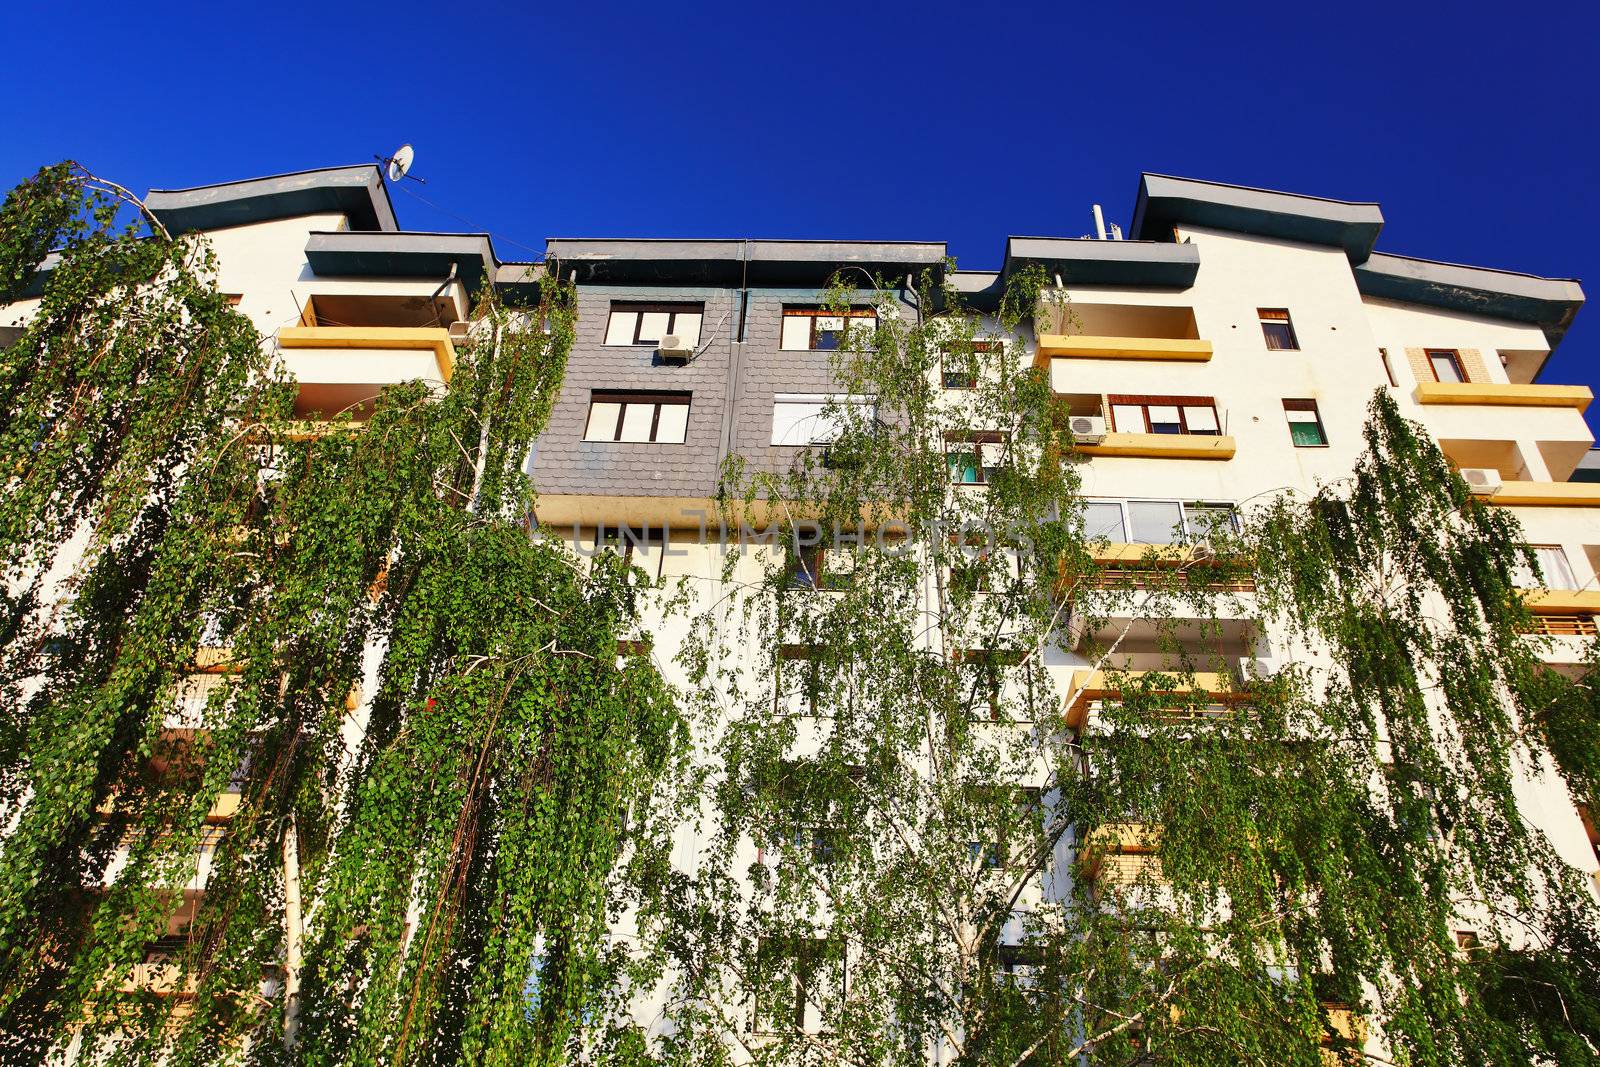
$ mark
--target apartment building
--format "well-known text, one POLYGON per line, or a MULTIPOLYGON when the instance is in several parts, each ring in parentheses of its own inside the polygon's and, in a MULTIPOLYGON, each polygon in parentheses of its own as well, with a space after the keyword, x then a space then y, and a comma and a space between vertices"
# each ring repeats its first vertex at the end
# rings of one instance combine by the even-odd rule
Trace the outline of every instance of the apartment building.
MULTIPOLYGON (((1577 282, 1379 253, 1380 206, 1144 174, 1127 239, 1008 237, 998 270, 947 270, 942 242, 551 238, 542 265, 500 260, 489 235, 402 231, 376 167, 355 166, 150 194, 147 206, 173 232, 204 231, 218 252, 219 281, 298 378, 303 414, 357 409, 385 385, 413 379, 448 381, 477 287, 528 288, 547 270, 575 283, 580 314, 566 377, 547 429, 530 452, 539 524, 584 552, 624 525, 642 533, 633 557, 659 578, 691 577, 704 602, 719 597, 725 553, 782 550, 728 548, 710 530, 722 464, 736 455, 758 470, 784 471, 812 443, 819 408, 838 393, 829 366, 845 317, 820 309, 820 292, 839 271, 906 285, 894 297, 911 314, 916 297, 909 280, 927 271, 949 282, 991 320, 1008 277, 1036 265, 1070 298, 1070 315, 1040 315, 1008 357, 1042 368, 1076 420, 1090 535, 1105 538, 1107 563, 1282 490, 1308 490, 1346 475, 1363 447, 1360 432, 1373 390, 1387 389, 1404 414, 1423 425, 1488 504, 1513 509, 1544 568, 1531 599, 1553 668, 1579 670, 1600 619, 1600 484, 1582 477, 1592 467, 1588 388, 1537 381, 1584 299, 1577 282)), ((1571 866, 1600 876, 1595 821, 1574 809, 1560 780, 1549 770, 1518 785, 1524 809, 1571 866)), ((1091 728, 1095 701, 1111 695, 1088 659, 1064 647, 1048 660, 1064 691, 1079 695, 1066 716, 1074 729, 1091 728)), ((1241 627, 1222 631, 1228 654, 1263 672, 1293 650, 1241 627)), ((668 673, 681 622, 665 621, 654 637, 668 673)), ((1112 870, 1144 852, 1136 840, 1094 869, 1112 870)), ((982 481, 982 461, 953 471, 957 481, 982 481)), ((1127 667, 1160 667, 1156 654, 1135 653, 1127 667)), ((946 375, 940 387, 961 390, 960 375, 946 375)))

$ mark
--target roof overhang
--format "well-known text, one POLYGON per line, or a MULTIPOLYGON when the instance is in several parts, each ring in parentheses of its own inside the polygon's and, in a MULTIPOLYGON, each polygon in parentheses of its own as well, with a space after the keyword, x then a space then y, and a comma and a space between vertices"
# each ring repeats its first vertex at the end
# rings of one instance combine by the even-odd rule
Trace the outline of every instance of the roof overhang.
POLYGON ((1550 278, 1375 252, 1366 262, 1353 269, 1358 289, 1366 295, 1541 326, 1552 349, 1558 344, 1586 298, 1577 280, 1550 278))
POLYGON ((1353 263, 1363 263, 1371 253, 1384 221, 1377 203, 1341 201, 1163 175, 1143 173, 1141 179, 1131 232, 1136 239, 1170 241, 1172 226, 1183 224, 1233 231, 1305 243, 1342 247, 1353 263))
POLYGON ((345 214, 353 230, 396 231, 395 215, 378 167, 372 164, 320 169, 179 190, 150 190, 145 204, 171 233, 216 229, 306 215, 334 212, 345 214))
POLYGON ((1041 265, 1052 278, 1058 276, 1067 285, 1114 285, 1186 288, 1193 284, 1199 268, 1199 250, 1195 245, 1142 241, 1050 238, 1037 237, 1009 237, 1001 275, 1009 278, 1012 272, 1028 265, 1041 265))
POLYGON ((452 270, 469 291, 477 291, 486 276, 498 280, 499 266, 488 234, 463 234, 400 232, 321 231, 310 234, 305 255, 316 275, 323 277, 393 277, 439 279, 449 276, 452 270))
POLYGON ((750 240, 593 239, 552 238, 547 242, 546 263, 559 265, 562 279, 572 276, 581 284, 661 284, 731 286, 743 285, 820 287, 839 271, 858 267, 857 281, 864 287, 878 278, 898 283, 905 275, 930 270, 938 281, 943 277, 946 249, 943 242, 871 242, 750 240))

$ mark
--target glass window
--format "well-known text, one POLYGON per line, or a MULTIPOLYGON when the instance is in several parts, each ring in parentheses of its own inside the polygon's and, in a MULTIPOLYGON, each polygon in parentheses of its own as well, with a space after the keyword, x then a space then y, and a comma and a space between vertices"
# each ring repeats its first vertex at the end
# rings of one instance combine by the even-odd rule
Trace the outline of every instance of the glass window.
POLYGON ((1177 501, 1128 501, 1128 515, 1132 536, 1131 541, 1135 543, 1166 544, 1182 539, 1184 535, 1182 508, 1177 501))
POLYGON ((998 472, 1004 457, 1004 443, 997 435, 986 433, 973 440, 948 442, 946 452, 951 481, 964 484, 985 484, 991 481, 998 472))
POLYGON ((653 304, 612 302, 604 343, 609 346, 657 346, 663 337, 670 335, 679 337, 684 344, 693 347, 699 343, 704 304, 653 304))
POLYGON ((1192 502, 1184 505, 1185 521, 1188 534, 1192 540, 1202 541, 1222 533, 1232 532, 1236 530, 1235 509, 1232 504, 1218 503, 1192 502))
POLYGON ((1127 433, 1218 435, 1221 430, 1214 402, 1210 397, 1170 397, 1110 396, 1114 430, 1127 433))
POLYGON ((1529 572, 1525 566, 1520 566, 1514 580, 1517 586, 1524 588, 1543 588, 1569 590, 1579 588, 1564 551, 1559 545, 1529 545, 1536 559, 1540 572, 1537 576, 1529 572))
POLYGON ((1453 350, 1428 350, 1427 354, 1435 379, 1442 383, 1461 383, 1467 381, 1457 352, 1453 350))
POLYGON ((1091 540, 1103 538, 1113 543, 1124 543, 1128 541, 1123 513, 1123 505, 1119 502, 1091 501, 1084 504, 1084 536, 1091 540))
POLYGON ((584 441, 607 441, 631 443, 681 443, 685 442, 690 398, 688 393, 620 393, 594 391, 591 396, 591 407, 584 435, 584 441))
POLYGON ((875 417, 875 407, 870 398, 849 395, 829 396, 821 395, 779 394, 774 397, 773 421, 770 443, 774 445, 799 446, 830 443, 839 437, 848 421, 856 418, 870 422, 875 417), (844 405, 856 405, 847 409, 844 405))
POLYGON ((981 365, 980 357, 985 353, 1002 351, 1002 342, 974 341, 967 345, 954 346, 941 352, 941 372, 942 384, 945 389, 975 389, 978 383, 978 375, 981 365))
POLYGON ((1267 348, 1271 350, 1298 350, 1299 346, 1287 309, 1257 309, 1267 348))
POLYGON ((781 350, 802 350, 825 351, 837 350, 844 341, 847 324, 852 339, 857 345, 867 343, 876 323, 875 312, 869 309, 853 309, 843 312, 831 312, 815 308, 784 308, 780 342, 781 350))
POLYGON ((1329 443, 1321 421, 1316 401, 1307 399, 1285 399, 1283 403, 1291 434, 1292 443, 1297 447, 1324 447, 1329 443))

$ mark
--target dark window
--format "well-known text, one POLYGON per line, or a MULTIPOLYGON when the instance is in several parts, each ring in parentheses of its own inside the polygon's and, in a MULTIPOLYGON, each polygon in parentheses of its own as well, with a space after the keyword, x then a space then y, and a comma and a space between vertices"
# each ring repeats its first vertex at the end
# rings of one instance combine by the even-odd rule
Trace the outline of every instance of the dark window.
POLYGON ((584 441, 605 441, 641 443, 683 443, 685 439, 690 399, 689 393, 626 393, 595 390, 591 396, 591 406, 584 436, 584 441))
POLYGON ((1114 430, 1121 432, 1220 436, 1220 426, 1213 398, 1207 397, 1111 395, 1110 401, 1114 430))
POLYGON ((1458 354, 1455 350, 1427 350, 1427 355, 1435 380, 1442 383, 1463 383, 1468 380, 1458 354))
POLYGON ((1271 350, 1298 350, 1299 346, 1287 309, 1257 309, 1267 348, 1271 350))
POLYGON ((979 372, 982 362, 979 357, 992 351, 998 353, 1003 351, 1003 342, 974 341, 967 344, 955 345, 941 352, 941 375, 943 387, 947 389, 974 389, 977 385, 979 372))
POLYGON ((1292 442, 1297 447, 1327 447, 1328 441, 1315 400, 1305 399, 1284 399, 1283 404, 1291 433, 1292 442))
POLYGON ((677 336, 691 347, 698 344, 704 309, 703 303, 688 304, 612 302, 604 343, 609 346, 656 346, 664 336, 677 336))
POLYGON ((787 584, 789 588, 832 591, 848 590, 854 583, 855 556, 849 549, 827 548, 820 545, 790 544, 787 584))

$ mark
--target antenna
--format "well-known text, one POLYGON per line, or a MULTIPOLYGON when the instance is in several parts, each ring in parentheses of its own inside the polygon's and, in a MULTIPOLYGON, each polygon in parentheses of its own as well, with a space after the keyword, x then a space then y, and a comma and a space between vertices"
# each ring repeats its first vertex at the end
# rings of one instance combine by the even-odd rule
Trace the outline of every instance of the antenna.
POLYGON ((405 142, 388 157, 374 156, 375 160, 385 169, 388 179, 392 182, 398 182, 402 179, 409 178, 422 184, 426 184, 426 180, 409 174, 415 155, 412 145, 405 142))

